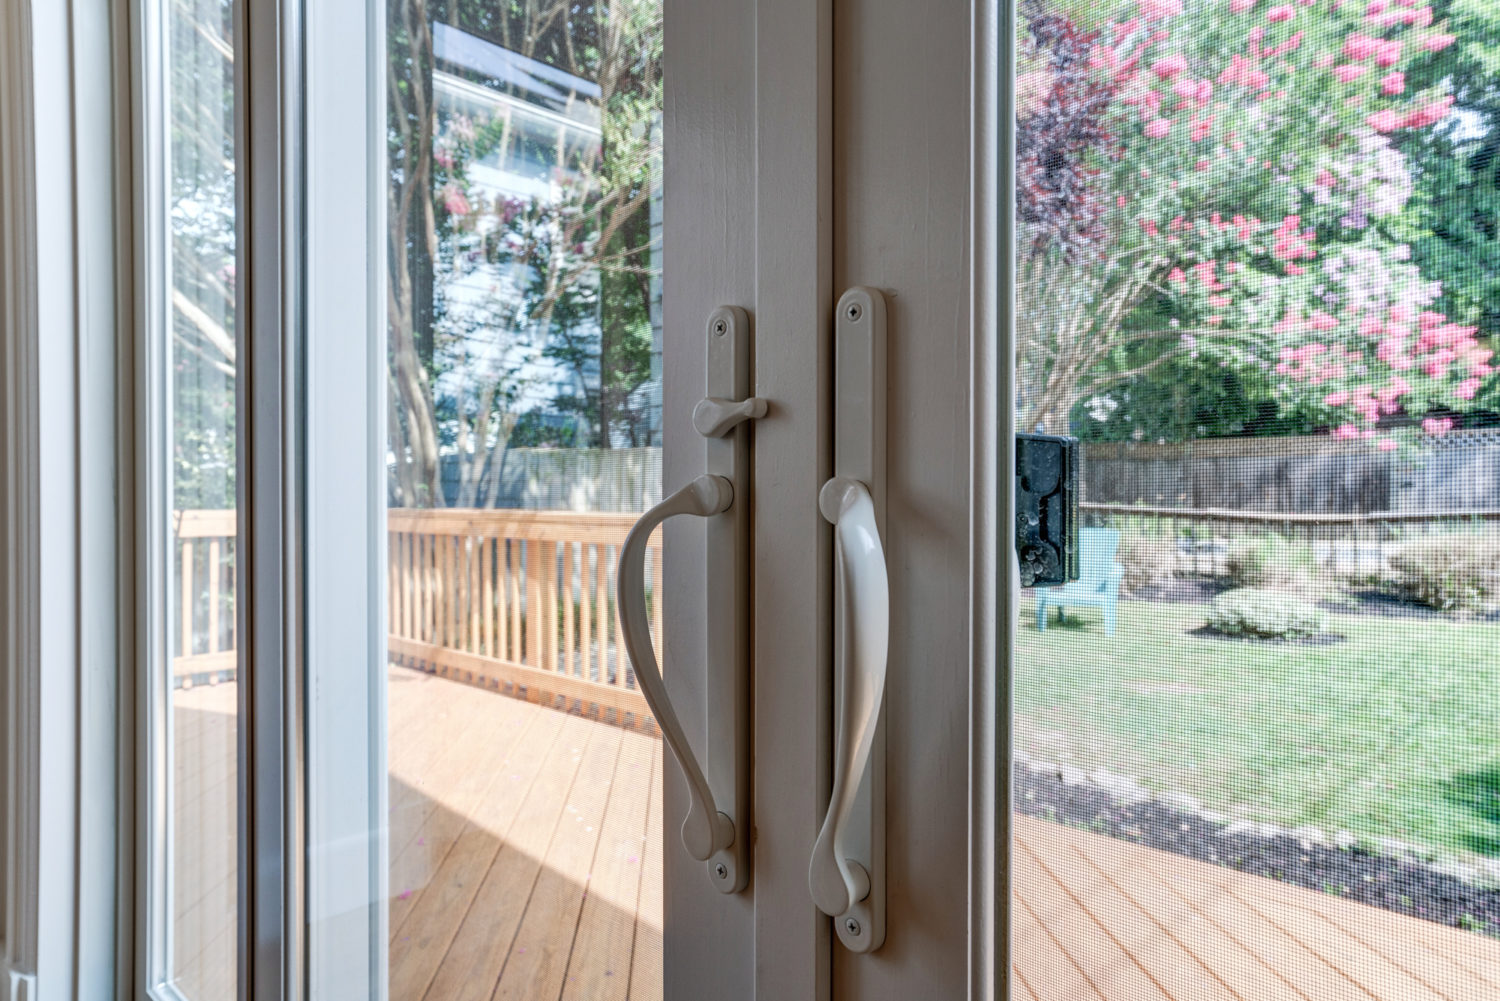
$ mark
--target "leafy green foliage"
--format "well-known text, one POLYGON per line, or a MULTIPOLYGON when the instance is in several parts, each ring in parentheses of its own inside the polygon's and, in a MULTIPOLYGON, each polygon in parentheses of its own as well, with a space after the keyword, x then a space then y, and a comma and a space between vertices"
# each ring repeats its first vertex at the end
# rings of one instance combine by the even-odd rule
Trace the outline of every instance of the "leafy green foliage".
POLYGON ((1440 610, 1481 611, 1500 596, 1500 539, 1464 535, 1448 535, 1403 544, 1389 559, 1396 576, 1391 583, 1399 595, 1440 610))
POLYGON ((1231 542, 1225 557, 1225 577, 1235 588, 1255 588, 1300 589, 1305 587, 1316 567, 1312 552, 1306 545, 1289 541, 1277 535, 1237 538, 1231 542))
POLYGON ((1283 592, 1253 588, 1240 588, 1218 595, 1211 604, 1207 616, 1207 623, 1212 629, 1227 635, 1263 639, 1296 639, 1320 635, 1325 629, 1325 615, 1314 605, 1283 592))

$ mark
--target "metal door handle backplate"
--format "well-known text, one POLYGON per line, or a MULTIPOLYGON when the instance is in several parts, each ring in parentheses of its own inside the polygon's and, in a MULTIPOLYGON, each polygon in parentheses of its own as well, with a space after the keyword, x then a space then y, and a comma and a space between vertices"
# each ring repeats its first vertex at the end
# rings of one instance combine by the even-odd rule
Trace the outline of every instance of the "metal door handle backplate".
POLYGON ((652 508, 633 526, 622 547, 616 588, 623 640, 641 689, 662 732, 664 743, 679 763, 688 782, 690 803, 681 831, 684 848, 692 858, 705 862, 711 883, 723 893, 736 893, 748 884, 750 868, 750 724, 748 576, 749 568, 749 421, 766 413, 766 401, 750 397, 750 327, 748 314, 738 307, 720 307, 710 315, 707 327, 706 394, 694 412, 694 424, 705 439, 705 473, 652 508), (704 664, 705 752, 701 759, 693 750, 662 679, 651 640, 644 588, 644 566, 648 540, 657 525, 678 513, 704 518, 706 535, 704 578, 706 609, 704 664))

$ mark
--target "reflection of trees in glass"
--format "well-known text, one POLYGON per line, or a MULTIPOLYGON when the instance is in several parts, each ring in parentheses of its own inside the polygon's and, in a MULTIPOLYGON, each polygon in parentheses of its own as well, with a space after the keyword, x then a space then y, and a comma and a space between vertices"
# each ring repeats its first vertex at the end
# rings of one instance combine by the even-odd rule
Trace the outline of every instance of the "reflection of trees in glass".
POLYGON ((169 199, 171 356, 173 363, 173 482, 175 506, 191 508, 234 507, 234 386, 235 364, 234 290, 235 212, 234 197, 232 0, 172 0, 168 17, 169 199))
POLYGON ((445 465, 456 472, 456 505, 471 506, 494 497, 506 450, 512 443, 605 446, 642 441, 640 390, 649 377, 654 268, 650 204, 659 178, 660 3, 636 0, 570 4, 531 0, 389 0, 389 412, 393 504, 442 506, 445 465), (438 65, 435 33, 452 29, 559 72, 552 84, 579 83, 536 118, 559 122, 550 148, 543 128, 530 126, 521 84, 460 66, 438 65), (497 164, 511 163, 540 186, 519 195, 498 193, 482 179, 497 164), (462 105, 442 90, 450 76, 482 90, 462 105), (479 107, 486 93, 507 97, 505 109, 479 107), (598 138, 581 143, 571 122, 598 138))

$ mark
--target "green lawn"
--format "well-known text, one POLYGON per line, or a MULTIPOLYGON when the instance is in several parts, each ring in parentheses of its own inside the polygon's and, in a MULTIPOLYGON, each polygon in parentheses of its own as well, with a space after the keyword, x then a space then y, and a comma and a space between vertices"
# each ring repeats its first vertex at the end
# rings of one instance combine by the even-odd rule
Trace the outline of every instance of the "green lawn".
POLYGON ((1069 624, 1059 628, 1054 615, 1045 634, 1036 630, 1034 605, 1026 601, 1017 644, 1015 691, 1017 745, 1037 759, 1132 776, 1150 790, 1188 793, 1216 812, 1293 827, 1311 823, 1331 834, 1344 829, 1366 840, 1391 837, 1450 856, 1500 857, 1500 624, 1330 615, 1329 627, 1348 641, 1326 646, 1267 644, 1193 636, 1190 631, 1202 625, 1205 606, 1122 601, 1117 634, 1106 638, 1096 609, 1071 610, 1069 624))

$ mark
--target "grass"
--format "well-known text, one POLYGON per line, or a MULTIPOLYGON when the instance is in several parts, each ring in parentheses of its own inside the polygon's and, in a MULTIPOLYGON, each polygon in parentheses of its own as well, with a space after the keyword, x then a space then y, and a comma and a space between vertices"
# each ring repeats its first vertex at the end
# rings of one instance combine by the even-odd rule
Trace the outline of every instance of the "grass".
POLYGON ((1443 619, 1403 619, 1346 615, 1329 616, 1329 629, 1348 638, 1333 645, 1267 644, 1190 635, 1204 620, 1205 605, 1124 601, 1115 637, 1105 637, 1096 611, 1038 632, 1033 604, 1025 603, 1017 641, 1015 700, 1017 745, 1039 759, 1132 776, 1149 789, 1189 793, 1217 812, 1295 827, 1312 823, 1330 834, 1343 830, 1365 839, 1395 838, 1443 856, 1500 858, 1500 625, 1443 619))

